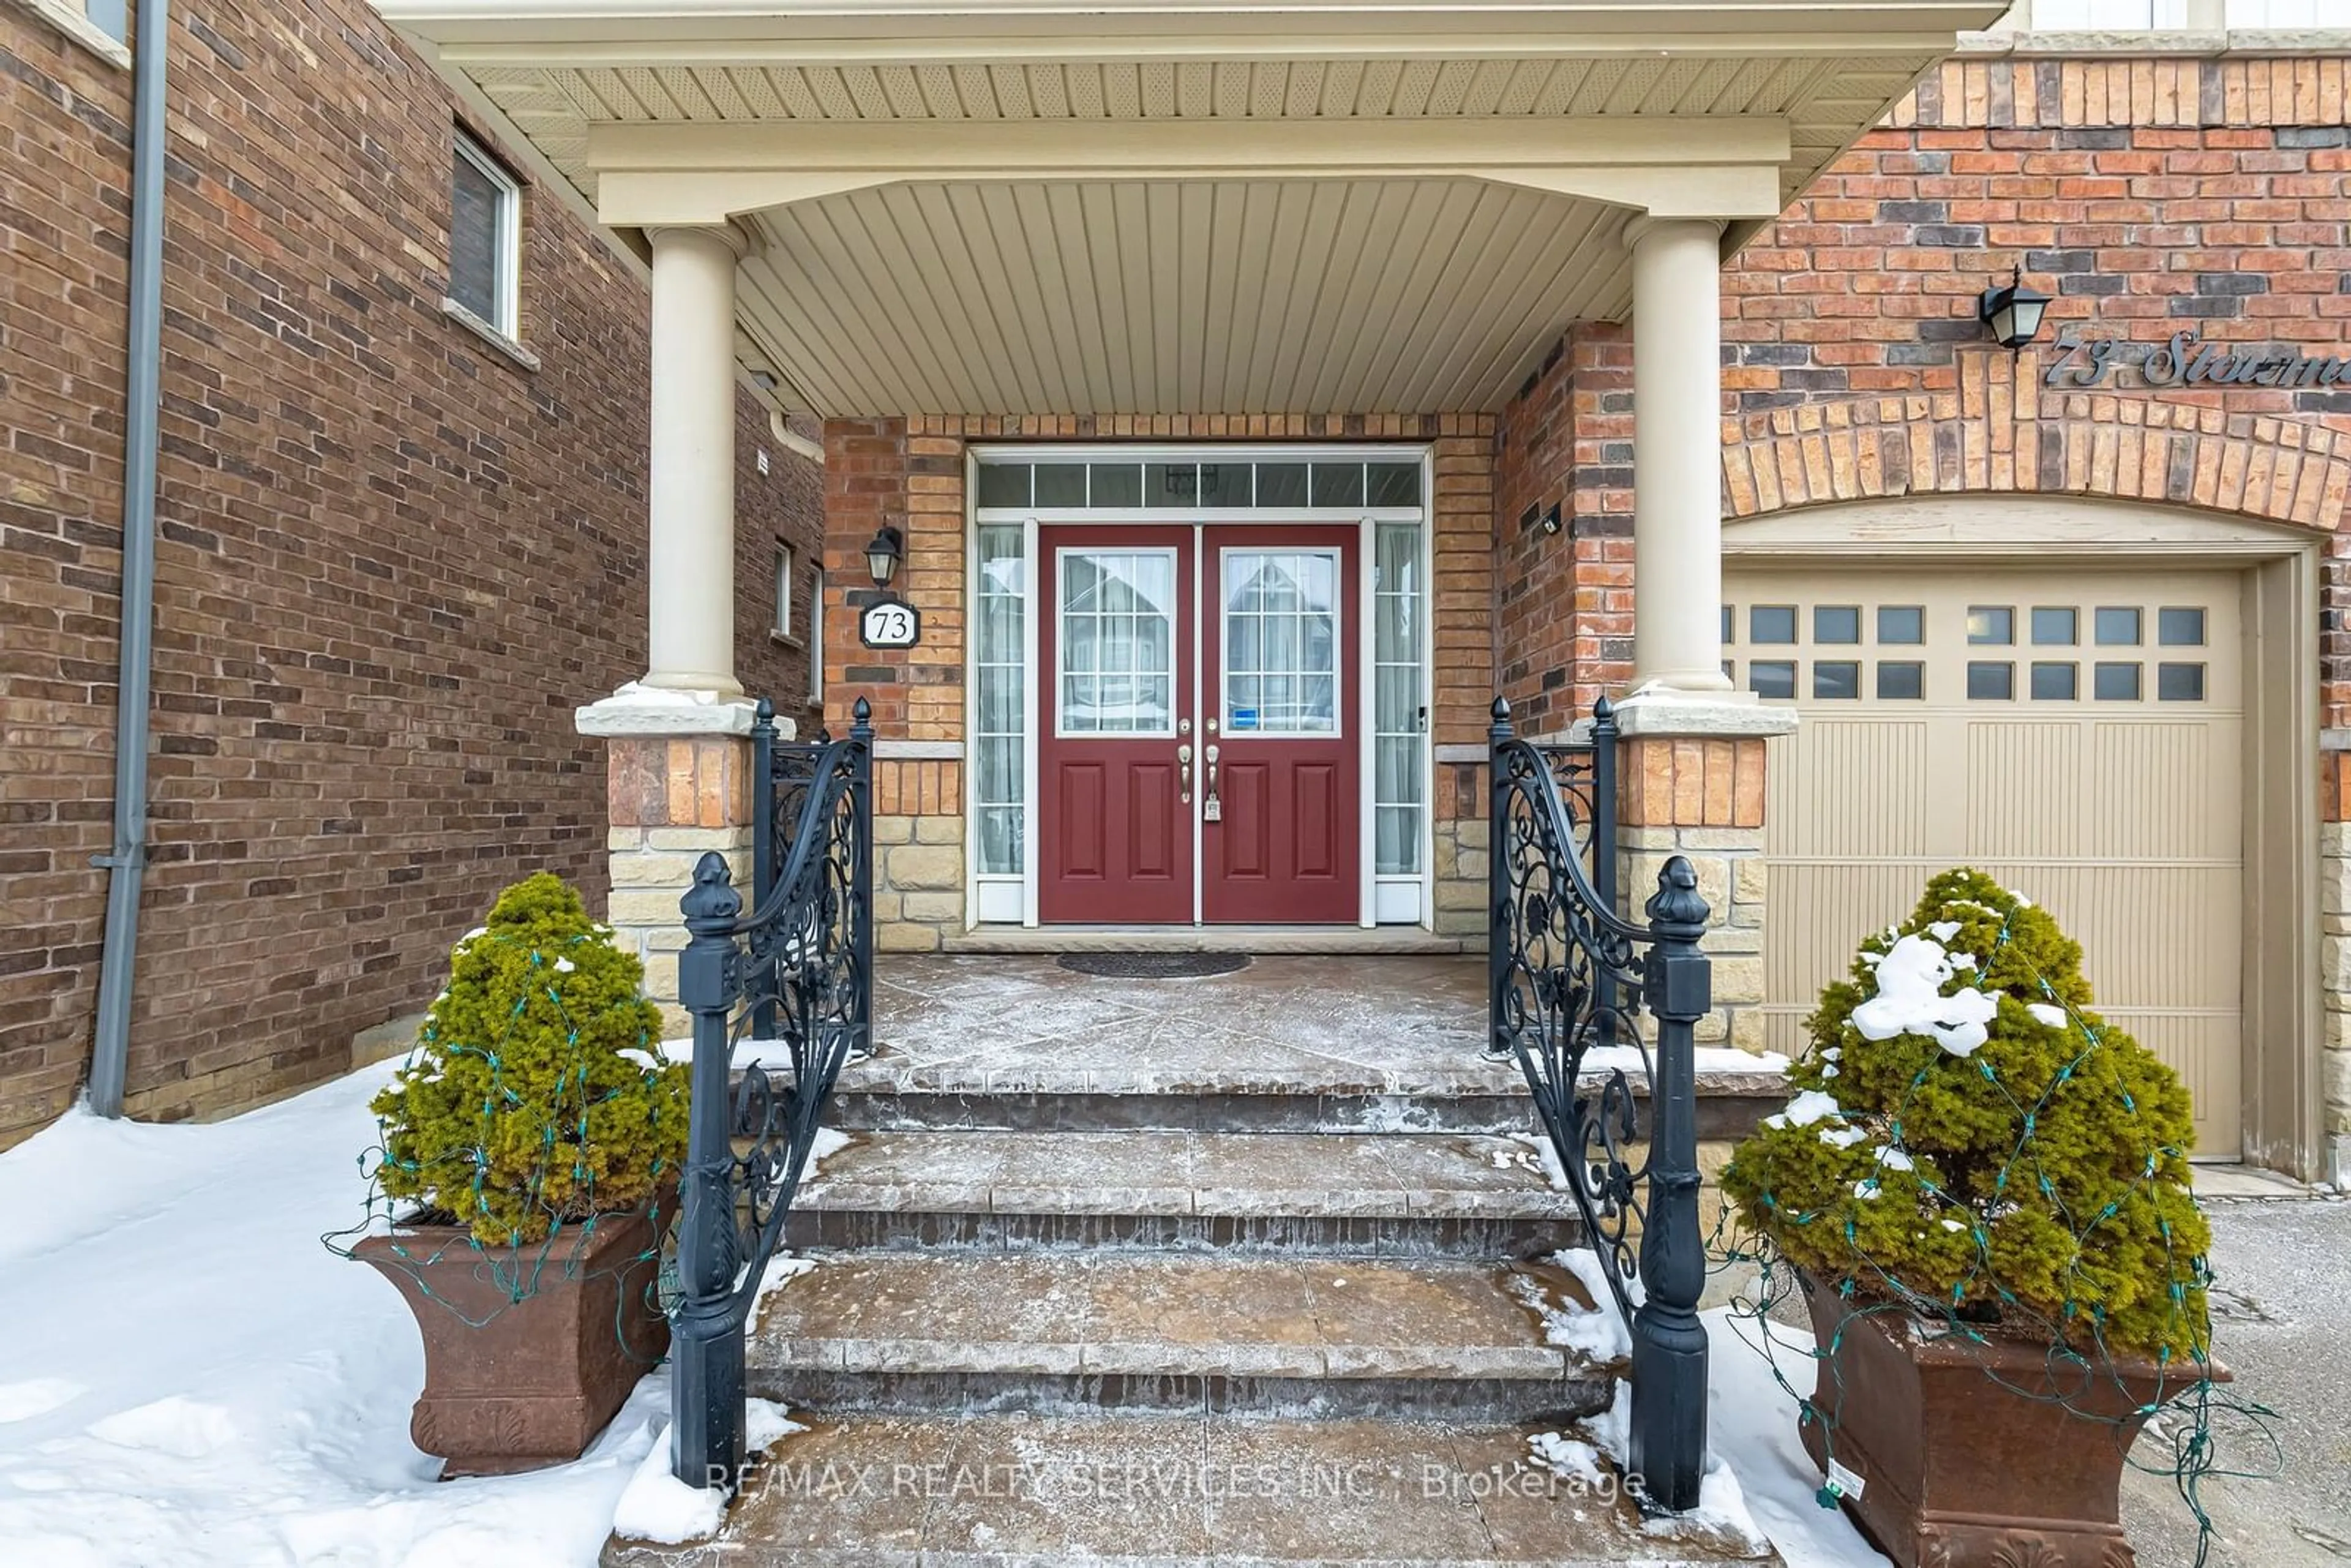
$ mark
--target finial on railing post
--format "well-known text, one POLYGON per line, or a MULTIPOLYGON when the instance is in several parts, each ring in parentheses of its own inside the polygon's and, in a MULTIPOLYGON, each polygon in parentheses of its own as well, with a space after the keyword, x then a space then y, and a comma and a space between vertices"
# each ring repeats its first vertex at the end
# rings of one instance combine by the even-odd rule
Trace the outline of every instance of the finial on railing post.
POLYGON ((1489 744, 1495 747, 1513 738, 1514 731, 1511 723, 1510 706, 1505 698, 1497 695, 1490 706, 1489 744))
POLYGON ((703 854, 680 904, 690 940, 679 957, 678 998, 693 1020, 688 1138, 679 1214, 678 1280, 682 1299, 673 1323, 673 1475, 697 1489, 732 1489, 746 1459, 743 1330, 731 1307, 739 1246, 733 1183, 735 1159, 729 1138, 731 1046, 727 1024, 739 993, 733 932, 743 908, 725 857, 715 851, 703 854))
POLYGON ((1696 1310, 1704 1287, 1705 1261, 1698 1214, 1694 1028, 1711 1008, 1710 962, 1699 946, 1709 913, 1689 860, 1675 854, 1659 873, 1656 890, 1646 905, 1653 939, 1645 971, 1646 1005, 1658 1021, 1650 1133, 1650 1191, 1640 1249, 1640 1272, 1646 1297, 1633 1317, 1628 1465, 1656 1505, 1677 1513, 1698 1507, 1705 1465, 1707 1429, 1708 1339, 1696 1310))

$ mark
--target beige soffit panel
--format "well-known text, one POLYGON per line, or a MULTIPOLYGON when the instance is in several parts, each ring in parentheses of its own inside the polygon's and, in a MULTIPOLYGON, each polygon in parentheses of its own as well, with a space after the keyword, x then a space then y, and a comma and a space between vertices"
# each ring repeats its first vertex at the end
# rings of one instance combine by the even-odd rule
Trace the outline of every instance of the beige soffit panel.
POLYGON ((824 409, 840 413, 1111 411, 1146 413, 1212 409, 1238 413, 1338 408, 1371 413, 1494 406, 1567 321, 1622 313, 1630 304, 1619 209, 1473 181, 906 183, 843 193, 760 215, 761 246, 744 266, 740 302, 746 326, 824 409))

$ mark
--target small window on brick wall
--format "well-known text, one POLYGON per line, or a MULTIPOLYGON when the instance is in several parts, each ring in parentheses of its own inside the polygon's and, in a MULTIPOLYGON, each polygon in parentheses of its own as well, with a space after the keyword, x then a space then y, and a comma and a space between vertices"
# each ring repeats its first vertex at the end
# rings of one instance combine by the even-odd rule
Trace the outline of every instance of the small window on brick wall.
POLYGON ((825 574, 820 568, 812 574, 810 629, 808 640, 810 679, 810 702, 820 708, 824 699, 825 675, 824 623, 825 574))
POLYGON ((461 131, 453 142, 449 298, 467 313, 510 340, 519 337, 518 286, 521 207, 520 185, 488 152, 461 131))
POLYGON ((778 541, 773 581, 771 632, 778 637, 790 638, 795 631, 792 610, 793 591, 796 580, 796 566, 795 552, 789 545, 778 541))
POLYGON ((129 0, 82 0, 82 8, 88 21, 119 43, 127 43, 130 37, 129 16, 129 0))

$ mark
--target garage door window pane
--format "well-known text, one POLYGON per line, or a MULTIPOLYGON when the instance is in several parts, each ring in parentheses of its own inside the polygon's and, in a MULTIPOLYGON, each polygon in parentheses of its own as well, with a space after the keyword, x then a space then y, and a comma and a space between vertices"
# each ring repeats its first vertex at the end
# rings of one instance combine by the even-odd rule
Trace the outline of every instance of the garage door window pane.
POLYGON ((1750 688, 1757 695, 1767 698, 1792 699, 1795 695, 1796 668, 1793 661, 1750 661, 1749 666, 1750 688))
POLYGON ((1878 663, 1876 672, 1876 695, 1880 700, 1918 700, 1923 698, 1923 663, 1904 661, 1878 663))
POLYGON ((1922 643, 1924 640, 1924 611, 1922 606, 1880 606, 1876 612, 1877 641, 1881 643, 1911 645, 1922 643))
POLYGON ((2204 698, 2205 667, 2202 664, 2167 664, 2158 665, 2158 698, 2164 701, 2200 701, 2204 698))
POLYGON ((2095 697, 2102 701, 2137 701, 2141 695, 2140 665, 2136 663, 2100 663, 2095 666, 2094 689, 2095 697))
POLYGON ((1861 611, 1858 606, 1816 606, 1813 612, 1813 641, 1818 643, 1848 644, 1860 643, 1861 611))
POLYGON ((1793 644, 1797 640, 1797 612, 1793 606, 1750 606, 1749 615, 1750 643, 1764 644, 1793 644))
POLYGON ((2034 701, 2074 701, 2078 695, 2078 666, 2071 663, 2034 663, 2031 669, 2031 695, 2034 701))
POLYGON ((2205 612, 2199 608, 2168 608, 2158 610, 2158 643, 2167 646, 2203 646, 2206 638, 2205 612))
POLYGON ((2141 612, 2136 607, 2101 607, 2095 610, 2094 619, 2095 642, 2101 645, 2136 646, 2141 642, 2141 612))
POLYGON ((2015 642, 2014 628, 2015 612, 2012 607, 1971 606, 1968 612, 1968 642, 1976 644, 2011 644, 2015 642))
POLYGON ((2033 644, 2069 646, 2077 643, 2077 612, 2072 607, 2034 607, 2031 613, 2031 635, 2033 644))
POLYGON ((2006 662, 1970 662, 1967 667, 1967 695, 1970 700, 1991 701, 2013 700, 2013 664, 2006 662))
POLYGON ((1844 700, 1856 699, 1860 696, 1860 665, 1855 662, 1821 661, 1813 664, 1813 693, 1815 699, 1844 700))
POLYGON ((1721 607, 1721 625, 1720 639, 1724 644, 1735 643, 1735 613, 1732 607, 1727 604, 1721 607))

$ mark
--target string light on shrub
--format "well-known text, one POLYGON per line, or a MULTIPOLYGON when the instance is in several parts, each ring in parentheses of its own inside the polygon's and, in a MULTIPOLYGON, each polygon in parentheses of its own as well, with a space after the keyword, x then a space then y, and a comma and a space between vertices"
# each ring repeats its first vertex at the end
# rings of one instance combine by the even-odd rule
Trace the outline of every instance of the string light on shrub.
MULTIPOLYGON (((1911 920, 1865 942, 1848 979, 1829 987, 1807 1026, 1813 1048, 1789 1070, 1794 1098, 1737 1150, 1721 1180, 1729 1204, 1710 1250, 1718 1266, 1756 1265, 1761 1278, 1733 1311, 1742 1338, 1760 1349, 1833 1465, 1844 1393, 1841 1349, 1857 1323, 1886 1316, 1977 1346, 2023 1343, 2045 1348, 2029 1387, 1982 1361, 1986 1375, 2011 1393, 2127 1432, 2146 1422, 2171 1449, 2167 1472, 2200 1525, 2197 1563, 2206 1562, 2211 1529, 2199 1490, 2210 1475, 2275 1473, 2221 1469, 2215 1427, 2225 1424, 2278 1457, 2266 1407, 2228 1396, 2210 1355, 2209 1229, 2188 1186, 2192 1108, 2176 1076, 2135 1040, 2092 1013, 2078 949, 2044 913, 1976 872, 1936 877, 1911 920), (1802 1288, 1804 1275, 1833 1291, 1830 1313, 1813 1312, 1820 1337, 1803 1351, 1823 1387, 1798 1389, 1781 1367, 1771 1317, 1802 1288), (2151 1398, 2133 1391, 2120 1367, 2141 1356, 2157 1369, 2151 1398)), ((1824 1507, 1840 1501, 1834 1479, 1820 1494, 1824 1507)))

